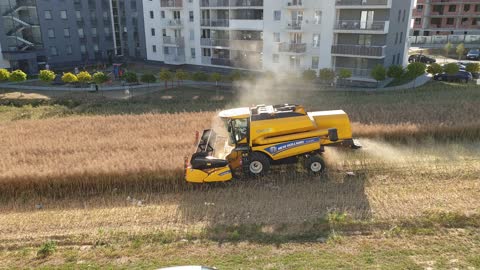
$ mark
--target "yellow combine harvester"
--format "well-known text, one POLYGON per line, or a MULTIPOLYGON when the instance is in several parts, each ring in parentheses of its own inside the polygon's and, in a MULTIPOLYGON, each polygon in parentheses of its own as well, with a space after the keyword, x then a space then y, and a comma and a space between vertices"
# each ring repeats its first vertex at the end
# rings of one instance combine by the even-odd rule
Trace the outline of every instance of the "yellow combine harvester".
POLYGON ((213 129, 205 130, 198 140, 196 151, 190 159, 186 159, 185 177, 188 182, 199 183, 228 181, 239 175, 262 176, 267 174, 271 165, 291 163, 302 161, 307 171, 316 174, 323 172, 325 168, 325 164, 321 156, 325 146, 346 146, 355 149, 360 147, 353 141, 349 118, 345 112, 340 110, 334 111, 306 112, 304 106, 285 104, 270 106, 261 105, 251 108, 241 108, 226 110, 219 113, 219 117, 222 119, 226 141, 222 148, 223 152, 215 150, 222 136, 217 134, 213 129))

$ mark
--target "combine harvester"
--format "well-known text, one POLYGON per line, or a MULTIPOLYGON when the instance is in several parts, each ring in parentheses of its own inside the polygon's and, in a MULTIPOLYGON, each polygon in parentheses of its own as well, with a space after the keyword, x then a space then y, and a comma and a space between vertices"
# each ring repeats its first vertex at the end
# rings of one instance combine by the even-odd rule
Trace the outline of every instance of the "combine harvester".
POLYGON ((216 147, 222 137, 216 133, 213 129, 205 130, 201 136, 197 136, 196 151, 190 159, 186 158, 185 165, 185 180, 194 183, 223 182, 231 180, 235 177, 256 177, 266 175, 272 165, 302 162, 306 170, 313 174, 322 173, 325 169, 325 164, 321 156, 325 146, 342 146, 354 149, 361 148, 353 141, 349 117, 343 110, 314 112, 306 113, 304 106, 285 104, 270 106, 261 105, 250 108, 239 108, 222 111, 218 114, 224 125, 224 129, 220 133, 224 132, 226 139, 225 144, 221 147, 224 152, 216 151, 216 147))

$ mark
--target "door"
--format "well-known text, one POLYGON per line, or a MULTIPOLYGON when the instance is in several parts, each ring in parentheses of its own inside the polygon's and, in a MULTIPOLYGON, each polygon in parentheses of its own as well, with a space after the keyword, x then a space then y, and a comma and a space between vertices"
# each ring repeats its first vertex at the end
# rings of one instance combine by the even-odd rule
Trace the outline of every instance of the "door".
POLYGON ((374 20, 374 11, 362 11, 361 14, 360 29, 372 29, 373 24, 374 20))

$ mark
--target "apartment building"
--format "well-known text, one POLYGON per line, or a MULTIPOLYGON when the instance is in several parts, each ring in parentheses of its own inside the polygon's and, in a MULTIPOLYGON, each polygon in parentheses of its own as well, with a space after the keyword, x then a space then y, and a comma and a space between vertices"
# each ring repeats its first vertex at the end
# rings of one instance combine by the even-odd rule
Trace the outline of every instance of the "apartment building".
POLYGON ((145 44, 143 22, 143 9, 141 0, 42 0, 1 0, 0 5, 0 13, 3 17, 0 21, 0 40, 1 48, 0 65, 9 68, 19 68, 29 73, 34 74, 48 63, 52 67, 65 67, 111 61, 117 57, 121 57, 141 59, 145 58, 145 44))
POLYGON ((442 46, 448 42, 456 44, 463 43, 468 47, 478 47, 480 43, 480 0, 417 0, 414 7, 413 14, 413 24, 410 39, 411 45, 422 47, 437 47, 442 46))
POLYGON ((332 68, 336 69, 343 68, 350 69, 355 78, 368 79, 371 68, 378 64, 386 66, 405 63, 407 51, 407 39, 413 5, 412 0, 333 0, 329 1, 307 0, 143 0, 147 57, 151 61, 158 61, 174 65, 181 65, 185 64, 264 71, 299 71, 310 69, 332 68))

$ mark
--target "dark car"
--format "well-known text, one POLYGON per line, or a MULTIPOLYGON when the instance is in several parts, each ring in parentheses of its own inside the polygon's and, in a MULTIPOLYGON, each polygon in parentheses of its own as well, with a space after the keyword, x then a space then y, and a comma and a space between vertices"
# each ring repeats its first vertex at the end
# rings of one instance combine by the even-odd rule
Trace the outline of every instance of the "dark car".
POLYGON ((425 55, 417 54, 413 54, 415 55, 411 55, 408 60, 409 62, 410 63, 415 62, 419 62, 427 64, 437 63, 435 62, 437 61, 433 58, 425 55))
POLYGON ((466 57, 467 60, 480 60, 480 49, 471 49, 468 53, 466 57))
POLYGON ((459 71, 459 72, 453 75, 450 75, 444 72, 445 73, 438 74, 434 76, 434 80, 443 81, 448 81, 452 82, 455 81, 467 83, 473 79, 472 73, 464 71, 459 71))

